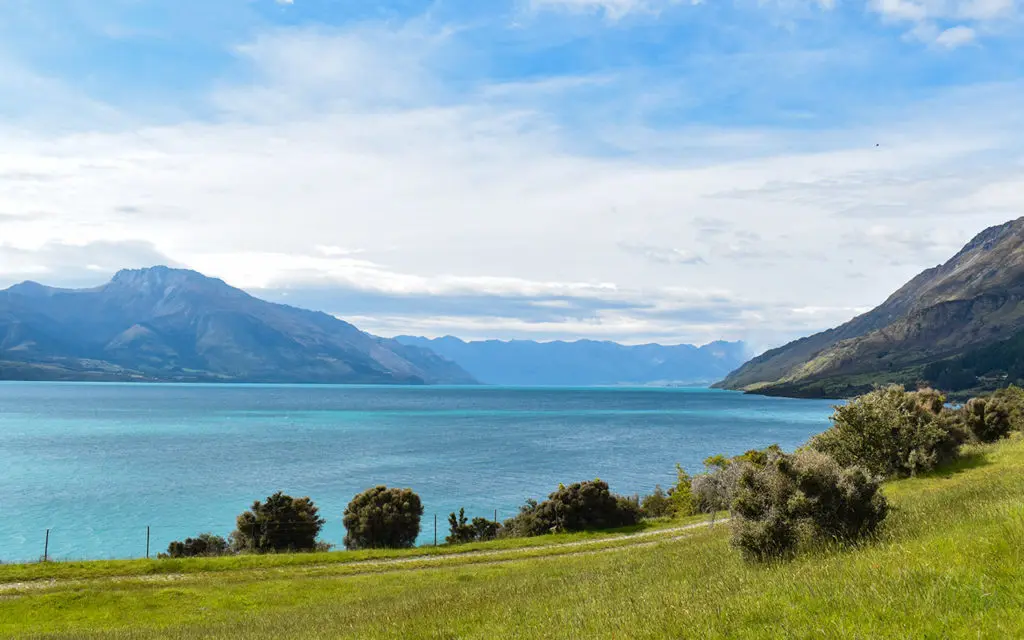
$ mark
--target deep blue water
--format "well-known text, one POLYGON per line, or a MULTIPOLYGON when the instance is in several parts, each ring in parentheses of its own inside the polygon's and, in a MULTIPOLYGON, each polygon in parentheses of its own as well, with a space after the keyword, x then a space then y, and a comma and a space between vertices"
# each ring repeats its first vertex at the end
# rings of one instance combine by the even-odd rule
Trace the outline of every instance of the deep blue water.
POLYGON ((645 493, 673 482, 677 461, 693 473, 713 453, 735 454, 777 442, 788 450, 828 427, 829 402, 759 397, 704 389, 522 389, 483 387, 260 386, 0 383, 0 561, 30 560, 42 556, 45 530, 51 528, 49 553, 56 558, 138 557, 145 554, 146 526, 151 526, 153 552, 165 550, 169 541, 206 531, 228 535, 239 512, 276 490, 313 497, 328 520, 322 538, 339 544, 344 536, 340 515, 354 494, 377 483, 413 487, 422 497, 426 510, 420 542, 432 542, 434 513, 442 530, 447 513, 465 506, 468 515, 511 516, 527 497, 543 498, 559 484, 600 477, 621 494, 645 493))

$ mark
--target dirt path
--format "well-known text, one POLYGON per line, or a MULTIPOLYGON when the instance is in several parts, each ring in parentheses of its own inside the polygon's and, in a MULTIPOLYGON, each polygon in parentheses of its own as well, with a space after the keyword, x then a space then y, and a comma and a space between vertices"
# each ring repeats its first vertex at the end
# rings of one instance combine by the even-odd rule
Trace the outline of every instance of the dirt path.
MULTIPOLYGON (((398 558, 385 558, 344 562, 319 563, 304 565, 287 565, 223 571, 146 575, 107 576, 92 578, 53 578, 28 581, 0 583, 0 598, 16 597, 26 592, 50 589, 125 582, 149 583, 172 582, 213 575, 228 577, 243 575, 247 576, 294 571, 305 572, 316 570, 338 569, 337 577, 367 573, 348 569, 392 567, 414 564, 425 564, 424 568, 436 568, 451 564, 498 564, 536 558, 568 557, 589 554, 612 552, 653 546, 683 539, 695 530, 708 527, 709 521, 682 526, 611 537, 517 548, 418 555, 398 558), (592 550, 587 547, 601 547, 592 550)), ((715 524, 727 522, 728 518, 716 519, 715 524)), ((330 577, 336 574, 324 573, 322 577, 330 577)))

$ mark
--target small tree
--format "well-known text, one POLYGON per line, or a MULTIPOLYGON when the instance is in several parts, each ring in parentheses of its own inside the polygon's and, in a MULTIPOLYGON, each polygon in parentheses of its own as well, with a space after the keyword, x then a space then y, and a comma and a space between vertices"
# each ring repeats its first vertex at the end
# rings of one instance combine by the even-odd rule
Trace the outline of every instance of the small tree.
POLYGON ((208 533, 204 533, 194 538, 187 538, 183 541, 174 541, 169 544, 167 553, 159 556, 165 558, 182 558, 225 555, 229 549, 228 542, 222 537, 208 533))
POLYGON ((722 456, 715 456, 705 461, 706 472, 693 477, 690 485, 696 512, 714 514, 720 511, 728 509, 732 503, 733 493, 741 473, 746 466, 750 466, 748 462, 744 461, 726 459, 722 456))
POLYGON ((480 517, 473 518, 471 523, 465 515, 464 509, 460 508, 458 515, 451 513, 448 519, 450 532, 446 540, 446 544, 459 544, 492 540, 498 536, 500 525, 496 522, 480 517))
POLYGON ((471 524, 473 530, 474 540, 479 541, 485 541, 492 540, 498 537, 501 526, 498 522, 492 521, 482 517, 474 517, 471 524))
POLYGON ((656 485, 654 492, 646 496, 641 500, 640 507, 642 516, 646 518, 657 518, 666 517, 672 515, 674 511, 674 506, 672 498, 669 494, 664 491, 660 485, 656 485))
POLYGON ((343 521, 347 531, 344 542, 347 549, 378 548, 407 548, 413 546, 420 531, 420 521, 424 510, 419 496, 410 489, 388 488, 384 486, 377 486, 355 496, 345 510, 343 521))
POLYGON ((446 544, 459 544, 471 542, 474 537, 474 530, 472 525, 470 525, 464 513, 464 508, 460 508, 458 516, 453 512, 448 517, 450 533, 446 538, 446 544))
POLYGON ((696 501, 692 491, 692 478, 684 469, 681 465, 676 464, 677 480, 675 486, 670 489, 669 494, 671 502, 671 510, 673 515, 681 517, 692 515, 696 510, 696 501))
POLYGON ((325 522, 312 500, 308 497, 294 498, 279 491, 267 498, 265 502, 255 501, 250 509, 237 517, 236 529, 231 536, 236 549, 260 552, 277 551, 308 551, 316 548, 316 538, 325 522))

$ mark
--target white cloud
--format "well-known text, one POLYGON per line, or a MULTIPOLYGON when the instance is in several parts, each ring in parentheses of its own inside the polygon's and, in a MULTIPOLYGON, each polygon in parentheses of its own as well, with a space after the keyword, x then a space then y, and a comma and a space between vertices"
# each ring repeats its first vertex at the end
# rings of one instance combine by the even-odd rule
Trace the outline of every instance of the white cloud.
MULTIPOLYGON (((628 14, 639 12, 650 13, 673 4, 679 4, 678 0, 530 0, 531 7, 535 10, 551 9, 580 12, 591 12, 600 11, 610 19, 617 20, 628 14)), ((691 4, 699 4, 699 0, 692 0, 691 4)))
POLYGON ((869 8, 887 18, 894 20, 910 21, 937 20, 941 19, 987 21, 1007 16, 1016 13, 1019 8, 1018 0, 869 0, 869 8))
POLYGON ((915 21, 919 21, 923 20, 929 16, 929 10, 925 3, 912 0, 870 0, 869 7, 874 11, 888 18, 896 20, 915 21))
POLYGON ((963 26, 956 26, 943 31, 934 39, 937 45, 952 49, 973 42, 976 36, 975 30, 969 27, 963 26))
POLYGON ((981 31, 997 31, 1007 19, 1012 20, 1020 12, 1019 0, 869 0, 867 7, 889 21, 911 23, 911 27, 906 36, 911 39, 945 48, 952 49, 975 41, 981 31), (966 21, 974 24, 958 24, 966 21))
POLYGON ((969 0, 955 3, 955 18, 983 21, 992 20, 1015 13, 1018 7, 1018 0, 969 0))
MULTIPOLYGON (((238 49, 240 59, 252 66, 249 80, 221 83, 210 98, 217 118, 122 130, 80 127, 77 134, 37 128, 0 129, 0 225, 9 243, 5 274, 32 274, 55 285, 100 278, 95 272, 67 274, 72 262, 108 269, 170 259, 243 287, 291 292, 325 290, 319 308, 348 317, 347 299, 372 297, 377 313, 361 313, 369 330, 409 333, 431 326, 439 333, 477 332, 473 337, 601 335, 627 341, 747 338, 766 345, 845 320, 852 309, 879 303, 914 269, 933 265, 935 252, 891 265, 887 253, 907 248, 904 240, 932 228, 943 228, 949 247, 965 241, 984 226, 1008 219, 1022 149, 1016 111, 1021 87, 1007 86, 941 99, 866 130, 805 133, 731 129, 675 131, 645 128, 641 123, 599 119, 571 132, 546 107, 537 84, 485 85, 460 94, 446 90, 434 66, 452 55, 449 33, 414 24, 340 31, 300 29, 269 32, 238 49), (479 308, 490 300, 518 300, 547 313, 542 319, 495 312, 484 325, 479 308), (625 141, 616 155, 587 154, 574 143, 580 138, 625 141), (96 246, 147 248, 61 258, 47 247, 96 246), (886 230, 862 242, 838 246, 836 241, 863 227, 866 216, 886 230), (475 312, 433 312, 423 302, 432 297, 452 309, 466 299, 481 300, 475 312), (835 282, 854 270, 867 276, 837 287, 835 282)), ((595 84, 553 77, 558 92, 591 89, 595 84)))
POLYGON ((705 260, 699 255, 691 251, 669 247, 665 247, 643 243, 619 242, 619 248, 626 252, 656 263, 666 264, 689 265, 705 264, 705 260))

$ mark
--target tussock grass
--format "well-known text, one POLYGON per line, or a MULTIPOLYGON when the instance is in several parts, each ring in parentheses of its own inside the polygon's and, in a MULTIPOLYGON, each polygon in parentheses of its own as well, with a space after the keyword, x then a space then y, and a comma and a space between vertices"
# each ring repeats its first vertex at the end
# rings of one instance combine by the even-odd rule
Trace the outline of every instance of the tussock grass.
POLYGON ((411 638, 824 638, 1024 638, 1024 440, 1018 439, 974 450, 956 466, 922 477, 888 483, 884 489, 894 509, 875 541, 855 549, 814 549, 789 562, 762 566, 746 565, 728 545, 726 526, 697 530, 683 539, 656 535, 641 547, 622 540, 607 543, 625 548, 597 553, 555 555, 552 548, 533 548, 531 557, 452 565, 395 567, 371 574, 343 575, 344 564, 279 566, 270 571, 197 571, 162 578, 101 578, 83 583, 59 579, 45 590, 13 592, 0 597, 0 636, 131 639, 404 637, 411 638))

